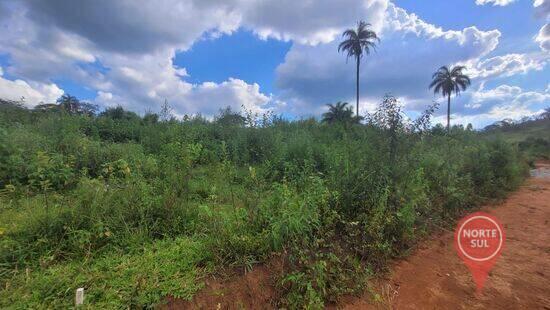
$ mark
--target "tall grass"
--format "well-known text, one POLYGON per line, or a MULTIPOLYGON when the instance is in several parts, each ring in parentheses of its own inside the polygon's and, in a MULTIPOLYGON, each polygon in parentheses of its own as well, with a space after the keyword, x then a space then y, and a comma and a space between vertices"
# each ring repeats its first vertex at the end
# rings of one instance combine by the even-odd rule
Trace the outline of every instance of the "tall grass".
POLYGON ((285 274, 280 277, 281 307, 320 306, 344 294, 360 291, 371 274, 384 268, 388 259, 401 255, 420 238, 436 227, 447 225, 460 214, 490 199, 502 197, 521 182, 526 168, 516 147, 499 140, 486 140, 477 133, 456 126, 448 136, 436 128, 419 134, 402 126, 322 124, 313 119, 289 122, 274 117, 246 126, 238 122, 204 120, 199 117, 184 121, 154 122, 131 114, 124 118, 79 116, 31 111, 10 106, 1 106, 0 116, 0 307, 29 308, 70 306, 75 288, 86 287, 86 303, 97 307, 154 306, 170 295, 189 299, 201 286, 204 275, 230 268, 249 270, 256 264, 268 260, 273 253, 284 253, 285 274))

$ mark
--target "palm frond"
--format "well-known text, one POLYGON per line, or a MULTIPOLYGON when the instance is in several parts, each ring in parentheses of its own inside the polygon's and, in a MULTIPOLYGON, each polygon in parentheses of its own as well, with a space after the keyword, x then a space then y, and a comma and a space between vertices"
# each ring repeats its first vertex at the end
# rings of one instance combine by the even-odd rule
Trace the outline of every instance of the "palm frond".
POLYGON ((363 54, 370 54, 370 51, 376 49, 376 43, 381 41, 378 37, 375 32, 369 29, 371 25, 363 21, 359 21, 356 29, 348 29, 343 32, 342 37, 346 39, 339 44, 338 48, 338 52, 347 52, 347 58, 355 55, 359 60, 363 54))
POLYGON ((450 69, 446 66, 441 66, 432 76, 432 80, 429 86, 429 89, 434 88, 434 93, 440 93, 444 96, 447 96, 453 93, 458 94, 462 91, 465 91, 471 83, 470 78, 466 75, 461 72, 466 69, 464 66, 455 66, 450 69))

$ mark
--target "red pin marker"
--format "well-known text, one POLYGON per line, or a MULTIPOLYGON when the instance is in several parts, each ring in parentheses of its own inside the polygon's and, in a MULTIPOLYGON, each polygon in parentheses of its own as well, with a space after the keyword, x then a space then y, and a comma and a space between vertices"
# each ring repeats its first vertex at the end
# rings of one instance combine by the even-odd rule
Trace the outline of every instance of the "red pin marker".
POLYGON ((504 230, 502 225, 498 219, 486 213, 480 212, 476 212, 461 219, 455 232, 455 247, 459 255, 471 271, 475 283, 477 287, 477 294, 481 293, 489 272, 496 262, 504 246, 505 238, 504 230))

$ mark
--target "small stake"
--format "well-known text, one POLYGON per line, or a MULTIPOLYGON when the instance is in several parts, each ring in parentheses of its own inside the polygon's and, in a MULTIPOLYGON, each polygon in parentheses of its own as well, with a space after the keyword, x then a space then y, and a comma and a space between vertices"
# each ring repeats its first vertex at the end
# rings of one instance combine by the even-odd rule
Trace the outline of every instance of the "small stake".
POLYGON ((75 302, 76 306, 82 305, 84 301, 84 288, 78 288, 76 291, 75 302))

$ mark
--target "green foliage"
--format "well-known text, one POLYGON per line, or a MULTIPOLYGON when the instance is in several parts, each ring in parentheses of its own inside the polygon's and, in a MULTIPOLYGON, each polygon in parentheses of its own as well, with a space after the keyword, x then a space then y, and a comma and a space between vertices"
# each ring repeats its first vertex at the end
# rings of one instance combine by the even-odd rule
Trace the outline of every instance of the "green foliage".
POLYGON ((322 121, 329 124, 339 123, 342 124, 349 124, 358 123, 362 118, 354 116, 351 107, 348 107, 348 102, 337 102, 335 105, 327 104, 329 111, 323 114, 323 118, 322 121))
POLYGON ((62 190, 73 181, 74 174, 71 168, 72 164, 73 158, 69 158, 67 163, 60 154, 55 154, 51 156, 43 152, 39 152, 32 159, 29 166, 29 173, 28 177, 29 183, 29 187, 34 190, 42 192, 46 192, 52 190, 62 190))
POLYGON ((137 253, 127 254, 117 252, 89 261, 75 261, 42 269, 31 268, 10 271, 10 277, 3 285, 6 289, 0 290, 0 307, 13 309, 29 308, 69 308, 73 307, 75 287, 85 287, 85 304, 104 309, 129 308, 136 308, 146 305, 162 304, 165 296, 169 295, 186 299, 190 299, 202 286, 199 280, 209 268, 205 263, 209 260, 210 252, 199 242, 183 238, 162 240, 146 246, 137 253))
POLYGON ((199 116, 178 121, 168 116, 159 117, 149 114, 144 118, 118 107, 96 116, 29 110, 10 104, 0 106, 0 282, 0 308, 66 308, 72 306, 75 288, 86 287, 86 304, 92 308, 155 307, 168 295, 190 299, 203 283, 203 276, 229 268, 250 269, 277 253, 285 260, 286 272, 278 281, 281 294, 280 306, 290 308, 320 308, 345 294, 361 292, 371 274, 385 267, 389 259, 402 255, 421 237, 436 227, 448 225, 456 216, 488 199, 499 198, 519 184, 527 170, 518 147, 496 138, 486 139, 478 133, 455 126, 448 135, 441 127, 428 128, 426 116, 417 129, 406 126, 394 99, 387 97, 368 125, 348 123, 344 126, 327 126, 313 119, 290 122, 268 115, 260 118, 250 113, 245 117, 226 109, 212 123, 199 116))

